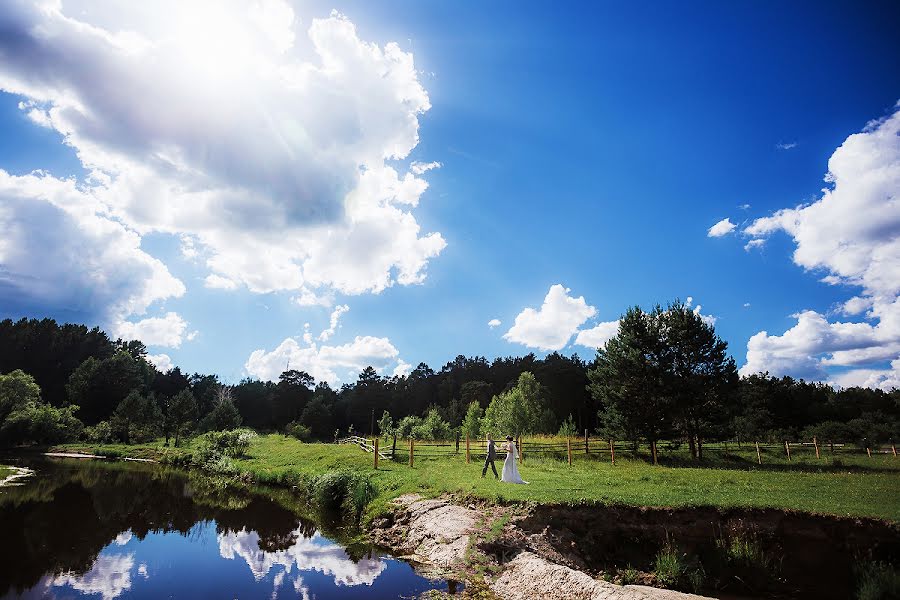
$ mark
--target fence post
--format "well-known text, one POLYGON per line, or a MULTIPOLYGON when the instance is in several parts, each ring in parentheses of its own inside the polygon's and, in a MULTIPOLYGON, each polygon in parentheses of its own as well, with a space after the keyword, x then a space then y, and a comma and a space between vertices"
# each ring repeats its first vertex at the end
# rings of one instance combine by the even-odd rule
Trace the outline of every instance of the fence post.
POLYGON ((396 455, 396 445, 397 437, 395 433, 393 436, 393 440, 391 454, 391 459, 395 461, 396 455))
POLYGON ((892 440, 891 446, 894 458, 895 457, 897 457, 897 451, 894 443, 892 440))
POLYGON ((870 447, 868 447, 866 448, 868 456, 870 459, 872 456, 870 447))
POLYGON ((657 450, 656 441, 652 439, 651 444, 651 450, 653 463, 654 465, 658 465, 657 456, 657 450))
POLYGON ((378 469, 379 455, 379 438, 375 437, 374 440, 374 469, 376 470, 378 469))
POLYGON ((813 440, 816 454, 816 458, 819 459, 820 457, 819 447, 817 441, 817 437, 815 436, 814 435, 813 440))
POLYGON ((830 450, 831 454, 834 454, 834 444, 832 439, 830 442, 830 450))
POLYGON ((524 464, 524 449, 521 442, 521 436, 519 439, 520 442, 518 448, 519 456, 519 460, 520 464, 524 464))
POLYGON ((758 441, 755 442, 755 443, 758 460, 758 464, 760 465, 762 464, 761 459, 761 455, 758 441))
POLYGON ((572 459, 571 440, 571 436, 567 436, 567 447, 568 463, 570 467, 572 464, 572 459))
POLYGON ((788 460, 791 461, 791 456, 790 451, 789 444, 787 440, 785 440, 784 444, 788 460))
POLYGON ((584 440, 585 452, 586 456, 589 455, 589 430, 585 428, 584 440))
POLYGON ((465 445, 466 451, 466 464, 470 464, 470 441, 468 433, 467 432, 465 441, 466 447, 465 445))
POLYGON ((456 451, 457 455, 459 453, 460 441, 460 435, 458 431, 457 430, 456 437, 456 451))
POLYGON ((614 441, 610 438, 609 443, 610 450, 611 456, 611 465, 615 465, 614 441))
POLYGON ((409 466, 413 468, 414 462, 414 440, 413 438, 409 438, 409 466))

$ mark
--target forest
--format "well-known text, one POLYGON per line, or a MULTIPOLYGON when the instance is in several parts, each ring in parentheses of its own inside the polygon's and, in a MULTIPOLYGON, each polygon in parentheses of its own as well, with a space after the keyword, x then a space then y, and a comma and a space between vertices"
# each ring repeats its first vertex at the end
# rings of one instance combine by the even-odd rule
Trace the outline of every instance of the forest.
POLYGON ((728 439, 783 441, 811 438, 861 444, 886 443, 900 434, 900 390, 884 391, 865 388, 835 389, 828 385, 762 373, 740 378, 725 344, 710 325, 678 302, 647 312, 635 307, 621 317, 619 333, 590 359, 556 353, 495 358, 458 356, 437 370, 422 362, 405 377, 384 377, 368 366, 355 380, 336 389, 300 370, 286 370, 276 382, 245 379, 234 385, 223 384, 215 374, 185 373, 176 367, 162 373, 148 361, 146 347, 138 340, 113 340, 99 328, 34 319, 0 321, 0 447, 75 441, 136 443, 162 437, 176 446, 188 435, 245 426, 263 432, 283 432, 303 440, 331 441, 348 433, 449 440, 458 436, 543 434, 594 435, 633 441, 677 440, 689 445, 693 453, 695 443, 728 439))

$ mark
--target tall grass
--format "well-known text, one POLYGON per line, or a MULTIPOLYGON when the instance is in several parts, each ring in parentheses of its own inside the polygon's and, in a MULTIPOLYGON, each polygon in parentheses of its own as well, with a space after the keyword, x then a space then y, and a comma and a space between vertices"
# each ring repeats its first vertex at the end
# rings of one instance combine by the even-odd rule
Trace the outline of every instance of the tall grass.
MULTIPOLYGON (((526 454, 520 470, 530 485, 514 486, 480 476, 481 464, 476 458, 466 465, 464 450, 436 458, 416 458, 414 469, 406 465, 406 450, 398 442, 399 461, 382 460, 376 472, 371 454, 349 445, 305 443, 284 435, 272 434, 253 438, 245 457, 231 459, 241 476, 256 482, 305 488, 310 480, 328 472, 347 471, 367 476, 378 491, 365 513, 371 516, 388 510, 390 500, 404 493, 416 492, 433 497, 446 493, 498 502, 577 503, 622 504, 636 506, 676 507, 709 506, 727 508, 751 507, 788 509, 844 516, 870 516, 900 522, 900 479, 895 471, 830 470, 758 469, 752 466, 721 468, 705 465, 675 468, 654 467, 644 459, 617 454, 615 466, 603 459, 576 457, 572 466, 562 460, 526 454)), ((180 449, 164 448, 161 443, 132 446, 61 446, 66 450, 87 450, 103 454, 110 450, 130 456, 159 457, 183 461, 198 449, 199 439, 180 449)), ((886 463, 900 466, 900 459, 879 457, 886 463)))
POLYGON ((857 570, 857 600, 895 600, 900 598, 900 571, 892 564, 878 562, 862 564, 857 570))

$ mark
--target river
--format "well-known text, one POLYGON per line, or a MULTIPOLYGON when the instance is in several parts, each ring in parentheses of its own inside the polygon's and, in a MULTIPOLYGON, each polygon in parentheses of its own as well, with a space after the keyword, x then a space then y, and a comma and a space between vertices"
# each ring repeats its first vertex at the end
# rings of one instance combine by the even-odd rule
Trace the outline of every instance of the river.
POLYGON ((50 459, 34 457, 10 463, 34 469, 34 475, 0 490, 0 592, 3 598, 229 598, 296 598, 324 600, 334 598, 413 598, 430 589, 454 591, 455 583, 430 580, 417 574, 409 564, 370 546, 348 546, 339 542, 342 530, 317 523, 288 490, 243 486, 160 466, 71 459, 50 459))

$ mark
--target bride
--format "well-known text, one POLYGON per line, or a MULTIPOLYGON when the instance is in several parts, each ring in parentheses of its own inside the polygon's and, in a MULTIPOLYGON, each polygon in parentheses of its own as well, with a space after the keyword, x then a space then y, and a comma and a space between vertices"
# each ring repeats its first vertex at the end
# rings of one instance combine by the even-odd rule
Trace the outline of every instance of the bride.
POLYGON ((528 482, 523 480, 520 475, 517 466, 517 461, 518 455, 516 446, 511 436, 506 436, 506 447, 507 453, 502 470, 501 481, 509 483, 522 484, 527 484, 528 482))

